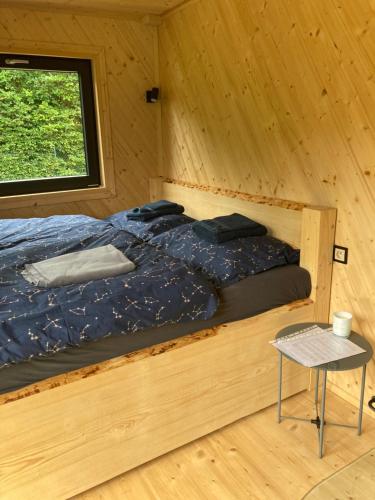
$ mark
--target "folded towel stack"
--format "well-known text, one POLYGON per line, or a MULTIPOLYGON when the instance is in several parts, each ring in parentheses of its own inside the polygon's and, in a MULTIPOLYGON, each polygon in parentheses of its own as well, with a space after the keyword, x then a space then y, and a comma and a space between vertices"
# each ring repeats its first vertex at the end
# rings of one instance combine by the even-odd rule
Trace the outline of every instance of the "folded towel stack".
POLYGON ((72 253, 56 257, 32 264, 27 264, 22 272, 23 277, 28 281, 40 287, 55 287, 85 282, 93 280, 111 277, 129 272, 135 270, 135 264, 128 259, 124 254, 112 245, 107 245, 101 247, 72 253))
POLYGON ((267 228, 264 226, 240 214, 235 213, 231 215, 218 217, 212 219, 199 221, 193 224, 193 231, 201 238, 211 243, 220 243, 231 240, 236 238, 252 236, 262 236, 267 234, 267 228))
POLYGON ((128 211, 127 218, 128 220, 143 221, 143 222, 151 219, 165 215, 176 214, 180 214, 184 212, 184 207, 176 203, 170 202, 166 200, 159 200, 159 201, 147 204, 139 208, 135 208, 129 212, 128 211))

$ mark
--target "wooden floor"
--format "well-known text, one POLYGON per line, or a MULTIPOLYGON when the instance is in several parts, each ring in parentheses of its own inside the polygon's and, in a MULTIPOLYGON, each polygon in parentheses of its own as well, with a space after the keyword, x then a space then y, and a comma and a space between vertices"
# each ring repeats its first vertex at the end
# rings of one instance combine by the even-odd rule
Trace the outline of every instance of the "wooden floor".
MULTIPOLYGON (((375 444, 375 419, 364 416, 364 434, 358 438, 354 430, 327 426, 326 439, 326 453, 323 459, 317 458, 317 431, 315 426, 291 420, 276 424, 276 407, 271 407, 179 449, 81 495, 75 498, 82 500, 149 500, 157 499, 168 500, 195 500, 290 499, 299 500, 317 484, 373 448, 375 444)), ((356 423, 356 409, 330 392, 327 401, 327 421, 356 423)), ((312 393, 305 392, 289 399, 284 405, 284 412, 309 418, 313 416, 312 393)))
POLYGON ((339 500, 368 499, 375 499, 375 449, 372 450, 349 465, 320 483, 304 498, 307 500, 336 499, 339 491, 339 500))

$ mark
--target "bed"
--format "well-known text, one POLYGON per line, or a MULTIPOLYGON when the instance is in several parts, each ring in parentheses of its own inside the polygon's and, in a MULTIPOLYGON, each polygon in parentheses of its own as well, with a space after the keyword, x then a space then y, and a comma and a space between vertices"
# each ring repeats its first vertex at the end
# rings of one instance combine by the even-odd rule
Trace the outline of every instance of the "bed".
MULTIPOLYGON (((189 185, 158 178, 150 181, 150 200, 164 198, 177 200, 185 206, 188 214, 195 218, 209 217, 237 211, 260 221, 272 230, 273 235, 301 248, 301 265, 310 272, 312 287, 311 298, 297 301, 247 319, 219 324, 148 347, 55 376, 14 391, 0 395, 0 415, 2 423, 2 438, 0 446, 0 491, 8 498, 27 498, 32 490, 34 496, 68 498, 245 416, 276 402, 276 356, 268 342, 280 328, 295 322, 328 320, 332 258, 336 212, 333 208, 309 207, 302 204, 189 185)), ((288 365, 285 371, 285 398, 308 387, 308 374, 298 366, 288 365)))

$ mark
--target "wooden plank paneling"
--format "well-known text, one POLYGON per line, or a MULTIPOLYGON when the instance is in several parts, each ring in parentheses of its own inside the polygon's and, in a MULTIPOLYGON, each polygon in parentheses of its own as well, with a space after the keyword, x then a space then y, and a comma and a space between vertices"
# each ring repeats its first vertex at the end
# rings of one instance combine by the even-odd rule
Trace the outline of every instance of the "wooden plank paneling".
MULTIPOLYGON (((370 0, 348 0, 341 2, 330 0, 252 0, 202 0, 196 1, 166 17, 160 29, 160 69, 163 94, 163 130, 164 176, 193 183, 335 207, 338 211, 336 243, 349 247, 349 262, 347 266, 334 264, 331 305, 331 311, 346 309, 354 313, 354 327, 375 346, 375 164, 374 157, 375 135, 375 38, 374 3, 370 0)), ((335 375, 331 380, 346 394, 357 398, 358 375, 355 371, 335 375)), ((375 360, 369 364, 366 399, 375 392, 375 360)))
POLYGON ((151 106, 144 102, 144 91, 157 83, 156 59, 157 35, 156 28, 122 18, 95 17, 40 11, 0 7, 0 30, 1 46, 15 47, 22 45, 47 47, 58 45, 61 51, 66 46, 66 53, 70 54, 72 47, 79 46, 82 51, 102 50, 106 71, 106 95, 108 99, 108 118, 103 125, 103 136, 111 138, 110 154, 113 158, 116 190, 116 196, 111 198, 70 202, 68 197, 59 203, 36 207, 15 208, 2 210, 0 201, 0 217, 22 217, 51 215, 58 213, 84 213, 101 217, 148 200, 148 179, 157 173, 158 155, 158 122, 159 104, 151 106))
POLYGON ((72 0, 9 0, 14 6, 46 8, 51 9, 77 9, 108 11, 112 11, 120 13, 135 12, 140 12, 156 14, 160 14, 173 8, 184 2, 184 0, 72 0))

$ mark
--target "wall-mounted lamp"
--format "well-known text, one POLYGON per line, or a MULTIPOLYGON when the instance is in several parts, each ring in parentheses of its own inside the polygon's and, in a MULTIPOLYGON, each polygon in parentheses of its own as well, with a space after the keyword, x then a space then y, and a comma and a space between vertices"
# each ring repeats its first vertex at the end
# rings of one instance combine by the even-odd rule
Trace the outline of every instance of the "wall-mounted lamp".
POLYGON ((146 91, 146 102, 149 103, 155 103, 158 101, 159 97, 159 88, 155 87, 154 87, 150 90, 146 91))

